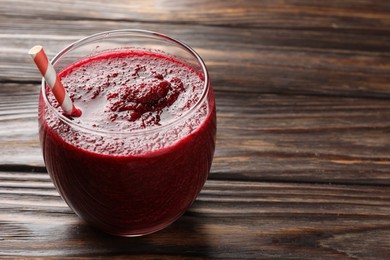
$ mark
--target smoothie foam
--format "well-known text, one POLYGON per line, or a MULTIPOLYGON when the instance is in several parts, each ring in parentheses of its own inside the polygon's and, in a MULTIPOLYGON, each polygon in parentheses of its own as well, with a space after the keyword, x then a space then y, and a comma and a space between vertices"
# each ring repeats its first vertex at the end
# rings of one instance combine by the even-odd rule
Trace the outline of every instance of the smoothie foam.
MULTIPOLYGON (((158 54, 138 51, 109 53, 76 63, 62 71, 59 75, 71 98, 77 107, 83 111, 82 116, 74 119, 72 123, 95 131, 128 133, 148 129, 153 129, 168 125, 182 116, 202 97, 204 79, 190 67, 174 59, 158 54)), ((209 112, 205 104, 186 122, 166 131, 158 131, 152 139, 144 140, 139 139, 124 143, 117 138, 104 137, 93 139, 89 136, 81 136, 79 132, 75 132, 71 130, 61 131, 62 137, 67 142, 85 149, 104 154, 133 155, 154 151, 168 146, 192 132, 203 122, 209 112)), ((51 104, 62 111, 51 92, 48 92, 48 98, 51 104)), ((54 129, 58 126, 57 122, 48 120, 49 125, 54 129)))

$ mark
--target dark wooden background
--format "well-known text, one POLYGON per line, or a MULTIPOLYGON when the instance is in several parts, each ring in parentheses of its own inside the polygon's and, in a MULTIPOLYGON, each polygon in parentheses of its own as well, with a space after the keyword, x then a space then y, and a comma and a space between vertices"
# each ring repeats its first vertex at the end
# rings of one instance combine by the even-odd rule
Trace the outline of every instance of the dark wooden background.
POLYGON ((53 0, 0 0, 0 258, 66 257, 103 258, 136 256, 148 259, 227 258, 236 259, 390 259, 390 1, 359 0, 351 1, 268 0, 132 1, 53 0), (140 238, 119 238, 105 235, 83 223, 66 205, 55 190, 45 170, 37 136, 37 102, 40 77, 27 54, 29 48, 37 44, 44 45, 50 58, 71 42, 96 32, 123 28, 155 30, 177 38, 192 46, 204 59, 208 67, 216 95, 218 119, 217 149, 209 179, 196 202, 181 219, 163 231, 140 238))

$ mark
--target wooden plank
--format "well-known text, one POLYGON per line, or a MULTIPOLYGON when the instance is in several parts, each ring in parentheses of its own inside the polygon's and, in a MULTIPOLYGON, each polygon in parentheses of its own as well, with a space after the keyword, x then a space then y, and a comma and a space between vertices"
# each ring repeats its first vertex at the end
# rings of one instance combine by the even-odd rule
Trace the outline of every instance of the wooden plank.
POLYGON ((43 160, 40 148, 38 134, 38 119, 37 119, 39 84, 26 84, 4 83, 0 83, 0 165, 0 170, 9 167, 6 165, 21 165, 17 168, 22 168, 28 164, 28 171, 34 169, 33 166, 43 167, 43 160))
POLYGON ((129 1, 124 0, 110 1, 98 0, 74 1, 64 0, 54 1, 20 0, 16 3, 12 0, 3 0, 0 14, 9 17, 21 17, 47 19, 78 20, 92 20, 135 21, 145 23, 157 22, 180 24, 186 23, 219 26, 251 27, 286 28, 294 29, 298 28, 335 29, 347 29, 377 31, 389 31, 390 25, 390 4, 386 1, 355 1, 351 0, 343 1, 332 0, 324 2, 312 1, 283 0, 265 1, 249 0, 243 1, 227 0, 222 2, 209 0, 172 2, 168 0, 163 1, 159 0, 129 1))
MULTIPOLYGON (((216 91, 218 121, 217 148, 210 177, 212 179, 307 182, 338 183, 350 183, 390 185, 390 103, 388 99, 338 98, 322 96, 276 95, 248 93, 236 93, 216 91)), ((28 85, 32 89, 28 92, 28 87, 19 87, 20 84, 3 84, 0 93, 0 139, 2 158, 0 164, 8 170, 7 165, 44 167, 38 139, 37 112, 38 95, 36 86, 28 85), (10 93, 9 89, 26 89, 18 93, 10 93)))
MULTIPOLYGON (((388 83, 390 79, 390 34, 369 35, 350 32, 301 30, 297 31, 248 28, 230 28, 195 26, 156 24, 148 24, 148 29, 160 31, 182 40, 195 48, 206 61, 214 87, 218 90, 230 91, 268 93, 357 96, 390 97, 390 89, 388 83)), ((39 44, 46 46, 48 56, 52 57, 67 45, 80 38, 99 31, 126 28, 145 28, 144 24, 123 22, 119 24, 105 21, 79 21, 33 20, 2 17, 0 21, 2 44, 0 48, 0 76, 3 82, 38 81, 39 76, 32 62, 26 53, 30 47, 39 44)))
POLYGON ((363 257, 369 255, 374 258, 384 258, 389 255, 390 217, 390 187, 384 187, 329 185, 318 185, 220 181, 208 181, 197 200, 181 219, 163 231, 144 237, 126 239, 108 236, 93 229, 78 219, 61 199, 45 173, 0 172, 0 255, 37 257, 66 256, 70 257, 85 256, 140 256, 146 254, 147 258, 160 257, 184 257, 244 259, 273 258, 326 258, 363 257))
POLYGON ((147 0, 143 1, 71 0, 46 1, 42 0, 0 0, 0 259, 119 258, 170 259, 388 259, 390 253, 390 2, 377 0, 313 1, 302 0, 190 1, 147 0), (210 176, 198 199, 180 220, 161 232, 140 238, 119 238, 105 235, 82 222, 60 198, 45 170, 39 146, 37 127, 37 105, 40 77, 26 52, 34 44, 44 44, 50 57, 73 41, 96 32, 124 28, 147 29, 162 32, 184 41, 200 53, 208 66, 216 94, 218 117, 217 149, 210 176))
POLYGON ((336 183, 373 183, 389 185, 390 145, 390 103, 387 99, 383 100, 340 98, 293 96, 242 94, 229 95, 217 93, 218 121, 218 129, 217 150, 212 173, 212 178, 231 178, 235 179, 252 178, 263 180, 331 182, 336 183))

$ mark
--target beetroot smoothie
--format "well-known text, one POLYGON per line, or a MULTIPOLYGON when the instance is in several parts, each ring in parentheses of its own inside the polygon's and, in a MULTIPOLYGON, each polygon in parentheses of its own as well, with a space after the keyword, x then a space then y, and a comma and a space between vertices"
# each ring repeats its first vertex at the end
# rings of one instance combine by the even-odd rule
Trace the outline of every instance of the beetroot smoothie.
POLYGON ((39 107, 40 138, 46 167, 58 191, 71 208, 85 221, 111 234, 127 236, 147 234, 161 229, 179 218, 192 203, 205 183, 210 169, 215 146, 216 122, 214 96, 210 85, 205 91, 205 77, 187 64, 162 54, 137 50, 128 50, 105 53, 81 60, 65 68, 59 75, 75 104, 83 112, 81 117, 70 119, 61 115, 62 111, 49 89, 41 92, 39 107))

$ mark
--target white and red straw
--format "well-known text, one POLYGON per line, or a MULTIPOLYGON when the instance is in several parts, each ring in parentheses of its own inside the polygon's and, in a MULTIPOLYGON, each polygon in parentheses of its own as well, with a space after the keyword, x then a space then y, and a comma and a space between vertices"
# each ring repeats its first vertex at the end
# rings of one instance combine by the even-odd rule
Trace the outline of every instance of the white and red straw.
POLYGON ((52 65, 49 61, 46 55, 42 46, 35 46, 29 50, 29 54, 30 54, 43 77, 44 77, 47 84, 51 89, 56 99, 59 103, 65 114, 66 115, 74 117, 79 117, 81 114, 81 110, 75 107, 73 103, 65 89, 52 65))

